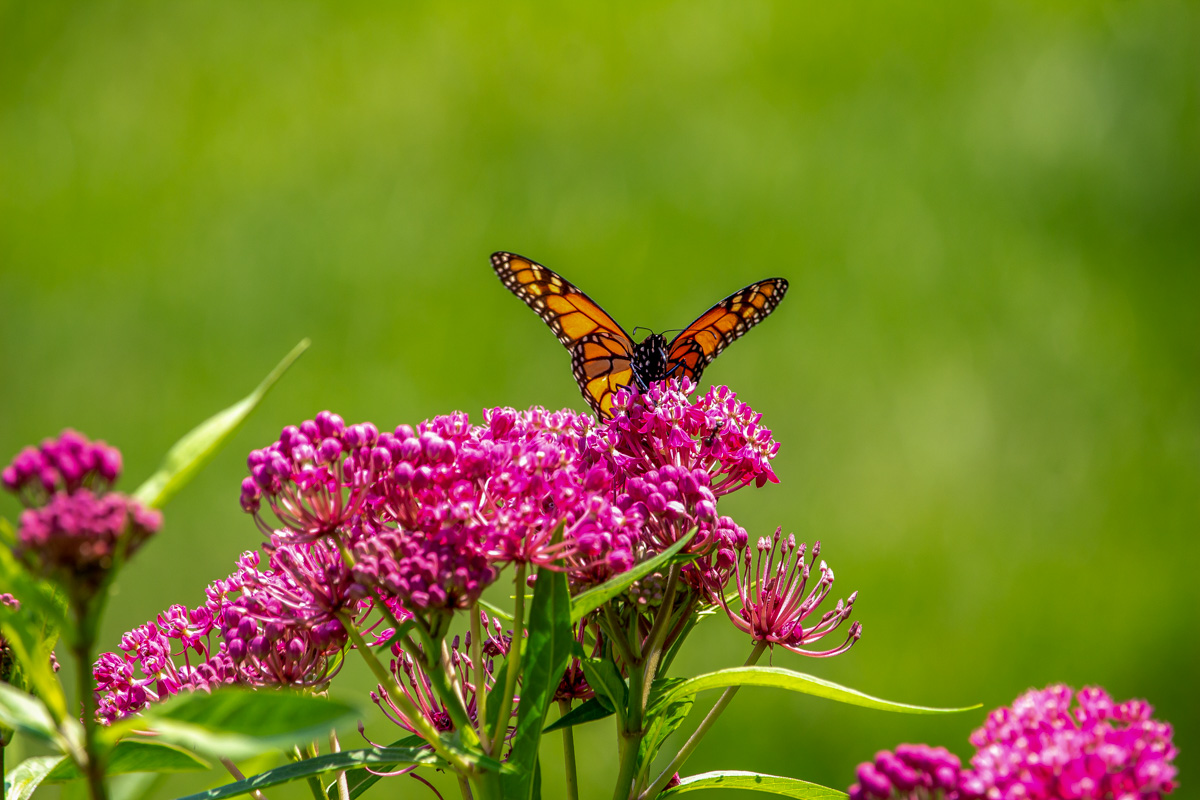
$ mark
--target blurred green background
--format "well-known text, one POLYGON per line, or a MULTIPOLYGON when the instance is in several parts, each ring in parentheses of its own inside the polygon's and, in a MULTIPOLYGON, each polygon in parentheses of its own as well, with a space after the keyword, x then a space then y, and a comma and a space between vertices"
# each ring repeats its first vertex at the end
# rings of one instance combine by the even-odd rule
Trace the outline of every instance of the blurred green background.
MULTIPOLYGON (((722 507, 756 535, 783 528, 822 542, 842 596, 857 588, 865 638, 846 656, 815 663, 781 651, 774 661, 893 699, 934 705, 1001 704, 1052 681, 1105 685, 1119 698, 1146 697, 1176 728, 1186 796, 1200 747, 1200 580, 1200 27, 1196 3, 777 3, 745 1, 608 5, 260 2, 0 2, 0 455, 71 426, 123 448, 130 491, 189 426, 247 392, 299 338, 315 343, 225 452, 167 508, 166 531, 125 572, 108 619, 106 644, 174 602, 192 605, 260 536, 236 503, 246 452, 324 407, 385 426, 496 404, 584 408, 562 347, 492 275, 487 254, 505 248, 536 258, 579 284, 627 326, 679 327, 730 291, 764 276, 787 276, 791 293, 772 318, 710 367, 705 380, 728 384, 759 411, 783 445, 775 465, 783 484, 728 497, 722 507)), ((984 712, 935 719, 891 716, 763 690, 744 690, 685 771, 731 768, 792 775, 844 788, 857 762, 904 740, 946 744, 961 754, 984 712)), ((741 663, 749 643, 716 617, 700 629, 679 662, 685 672, 741 663)), ((580 732, 585 797, 608 797, 612 731, 605 722, 580 732)), ((213 775, 170 779, 158 795, 171 797, 224 779, 213 775)), ((353 669, 338 691, 363 701, 370 681, 353 669)), ((426 795, 406 780, 376 793, 426 795)))

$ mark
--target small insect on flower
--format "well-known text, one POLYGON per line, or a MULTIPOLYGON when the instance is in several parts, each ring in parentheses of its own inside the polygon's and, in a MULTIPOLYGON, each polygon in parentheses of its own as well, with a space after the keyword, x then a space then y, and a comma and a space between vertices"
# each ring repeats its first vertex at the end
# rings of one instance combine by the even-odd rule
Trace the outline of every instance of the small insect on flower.
POLYGON ((768 316, 783 298, 789 285, 784 278, 771 278, 754 283, 734 293, 707 310, 668 343, 662 334, 652 334, 637 344, 611 316, 579 289, 550 269, 514 253, 496 252, 490 257, 495 272, 507 288, 539 314, 571 354, 573 374, 586 400, 600 419, 611 416, 614 392, 631 384, 645 392, 654 381, 685 377, 697 382, 704 369, 722 350, 768 316))

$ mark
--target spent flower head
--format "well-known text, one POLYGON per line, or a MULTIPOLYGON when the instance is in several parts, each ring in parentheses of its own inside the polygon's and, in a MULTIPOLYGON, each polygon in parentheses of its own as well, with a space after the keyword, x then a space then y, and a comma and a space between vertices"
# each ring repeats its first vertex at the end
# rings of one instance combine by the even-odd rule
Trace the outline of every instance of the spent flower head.
POLYGON ((817 580, 809 587, 810 578, 820 552, 820 542, 814 544, 810 558, 806 561, 806 544, 797 544, 794 534, 784 538, 778 528, 773 537, 761 537, 756 544, 757 558, 753 558, 747 541, 743 541, 733 550, 718 554, 718 560, 732 566, 740 607, 735 613, 717 586, 712 587, 712 600, 724 608, 734 625, 750 635, 754 641, 781 646, 799 654, 818 657, 834 656, 846 651, 861 637, 862 625, 857 621, 851 624, 845 641, 837 647, 822 651, 810 650, 808 646, 836 630, 852 613, 857 591, 844 600, 838 600, 834 608, 825 611, 810 624, 806 624, 829 595, 834 581, 834 573, 823 559, 819 563, 817 580))

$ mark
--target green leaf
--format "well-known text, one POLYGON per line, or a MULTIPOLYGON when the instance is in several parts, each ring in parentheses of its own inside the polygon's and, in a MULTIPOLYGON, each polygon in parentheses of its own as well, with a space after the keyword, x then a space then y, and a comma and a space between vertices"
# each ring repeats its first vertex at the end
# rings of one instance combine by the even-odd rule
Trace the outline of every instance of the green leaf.
POLYGON ((652 684, 643 726, 646 732, 639 747, 638 764, 641 769, 648 768, 666 739, 678 728, 690 713, 694 700, 694 695, 674 696, 674 690, 686 680, 679 678, 657 678, 652 684))
MULTIPOLYGON (((279 749, 307 741, 356 716, 355 708, 340 702, 285 690, 252 690, 227 688, 208 693, 198 692, 177 696, 164 704, 152 707, 132 723, 138 729, 156 731, 160 740, 181 745, 215 757, 242 758, 267 750, 279 749)), ((101 733, 111 742, 128 731, 118 723, 101 733)))
POLYGON ((635 566, 630 570, 615 577, 572 598, 571 605, 571 623, 576 622, 600 607, 609 600, 621 594, 635 581, 644 576, 667 567, 679 552, 693 537, 696 532, 694 528, 661 553, 635 566))
POLYGON ((376 766, 391 765, 423 765, 436 766, 444 764, 429 748, 370 748, 326 754, 272 769, 249 778, 206 791, 186 796, 179 800, 220 800, 323 774, 332 771, 350 770, 368 765, 376 766))
POLYGON ((613 710, 607 709, 599 700, 592 698, 577 706, 544 729, 543 734, 597 720, 606 718, 613 715, 613 710))
POLYGON ((665 798, 679 794, 702 789, 735 789, 756 791, 805 800, 836 800, 849 797, 846 793, 808 782, 791 778, 740 771, 721 771, 701 774, 682 779, 679 785, 663 791, 658 797, 665 798))
POLYGON ((294 347, 249 395, 201 423, 178 440, 168 452, 159 470, 147 479, 134 493, 134 498, 150 507, 161 507, 202 468, 240 427, 248 416, 259 404, 271 388, 311 343, 307 338, 294 347))
POLYGON ((611 659, 585 658, 580 661, 586 679, 600 703, 610 710, 615 710, 620 716, 628 705, 628 685, 616 665, 611 659))
MULTIPOLYGON (((120 741, 109 755, 106 767, 106 776, 141 772, 170 773, 207 770, 212 765, 188 751, 167 743, 134 739, 120 741)), ((46 783, 67 781, 81 778, 82 774, 73 762, 64 759, 45 778, 46 783)))
POLYGON ((516 728, 508 764, 514 769, 502 777, 505 798, 527 800, 531 795, 534 770, 541 735, 548 709, 569 660, 573 638, 570 616, 571 600, 565 572, 539 568, 528 620, 529 635, 526 644, 516 728))
POLYGON ((37 698, 7 683, 0 683, 0 724, 46 741, 57 743, 61 737, 53 718, 45 705, 37 698))
POLYGON ((755 666, 724 669, 687 679, 673 688, 668 697, 668 701, 695 694, 701 691, 732 686, 763 686, 783 689, 825 698, 839 702, 880 710, 914 714, 939 714, 963 712, 979 708, 982 704, 958 708, 935 708, 904 704, 877 698, 820 678, 777 667, 761 667, 755 666))
POLYGON ((507 611, 481 598, 477 602, 479 606, 486 610, 491 616, 499 618, 509 622, 513 622, 513 616, 511 612, 507 611))
POLYGON ((4 777, 4 790, 1 796, 7 800, 27 800, 56 765, 65 760, 65 755, 31 757, 25 760, 4 777))
MULTIPOLYGON (((382 776, 374 772, 391 772, 399 768, 400 764, 373 765, 374 773, 362 767, 346 771, 347 786, 351 800, 355 800, 381 779, 382 776)), ((420 736, 412 735, 403 738, 389 745, 387 749, 408 748, 417 748, 423 745, 424 741, 420 736)), ((335 781, 326 788, 326 794, 331 798, 337 796, 337 786, 335 781)))
POLYGON ((51 664, 51 656, 60 634, 68 622, 65 597, 57 587, 30 574, 7 547, 0 547, 0 585, 20 601, 19 610, 0 604, 0 632, 11 647, 19 665, 19 674, 9 675, 11 682, 36 694, 46 705, 55 720, 68 717, 66 697, 51 664))

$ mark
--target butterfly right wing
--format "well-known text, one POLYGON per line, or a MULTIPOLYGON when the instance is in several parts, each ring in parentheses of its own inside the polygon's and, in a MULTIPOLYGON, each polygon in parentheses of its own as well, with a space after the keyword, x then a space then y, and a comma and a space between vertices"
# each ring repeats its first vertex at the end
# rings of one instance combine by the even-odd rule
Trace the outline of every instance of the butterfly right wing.
POLYGON ((668 349, 668 375, 686 376, 697 382, 706 366, 730 344, 764 319, 774 310, 787 292, 788 282, 781 278, 772 278, 749 285, 719 302, 699 317, 673 340, 668 349))
POLYGON ((631 339, 617 323, 582 291, 553 271, 524 257, 509 252, 497 252, 490 257, 494 270, 505 286, 538 314, 571 353, 573 373, 583 395, 597 415, 604 418, 610 415, 612 395, 619 388, 633 381, 631 357, 633 347, 631 339))

